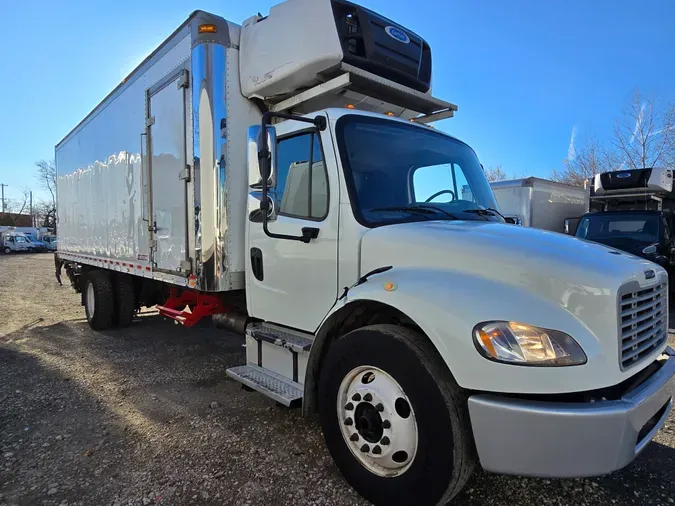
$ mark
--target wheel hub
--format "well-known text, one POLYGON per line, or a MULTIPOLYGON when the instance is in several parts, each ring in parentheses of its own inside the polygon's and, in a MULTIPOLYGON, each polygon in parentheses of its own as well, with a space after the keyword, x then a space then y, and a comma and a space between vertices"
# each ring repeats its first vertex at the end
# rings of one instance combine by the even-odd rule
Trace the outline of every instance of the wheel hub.
POLYGON ((403 390, 394 378, 381 369, 370 366, 360 366, 349 372, 341 382, 338 392, 338 418, 344 440, 352 453, 362 465, 375 474, 386 477, 393 477, 404 473, 412 464, 417 450, 418 440, 418 431, 414 413, 409 400, 403 390))
POLYGON ((382 419, 379 413, 372 404, 365 402, 360 402, 355 410, 355 428, 359 435, 367 441, 371 443, 376 443, 380 441, 383 435, 384 429, 382 426, 382 419))

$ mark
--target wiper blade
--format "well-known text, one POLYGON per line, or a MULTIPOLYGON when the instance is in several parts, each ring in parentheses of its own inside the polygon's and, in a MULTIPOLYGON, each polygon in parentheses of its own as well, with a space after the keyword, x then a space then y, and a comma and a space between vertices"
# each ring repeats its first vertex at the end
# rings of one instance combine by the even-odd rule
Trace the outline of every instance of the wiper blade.
POLYGON ((382 211, 405 211, 416 212, 424 214, 435 214, 433 211, 423 208, 416 206, 394 206, 390 207, 376 208, 368 210, 369 212, 382 211))
POLYGON ((414 206, 420 209, 425 209, 432 210, 443 213, 444 214, 455 220, 459 220, 461 218, 459 218, 453 214, 439 207, 433 205, 429 205, 428 204, 424 205, 420 205, 414 206))
POLYGON ((481 209, 477 208, 478 209, 471 209, 463 210, 463 212, 476 214, 482 216, 499 216, 503 219, 506 220, 505 216, 495 209, 493 208, 485 208, 481 209))
POLYGON ((379 208, 371 209, 368 211, 404 211, 415 212, 427 215, 440 213, 445 215, 451 218, 456 220, 461 219, 456 216, 448 212, 441 208, 431 205, 412 205, 410 206, 398 206, 379 208))

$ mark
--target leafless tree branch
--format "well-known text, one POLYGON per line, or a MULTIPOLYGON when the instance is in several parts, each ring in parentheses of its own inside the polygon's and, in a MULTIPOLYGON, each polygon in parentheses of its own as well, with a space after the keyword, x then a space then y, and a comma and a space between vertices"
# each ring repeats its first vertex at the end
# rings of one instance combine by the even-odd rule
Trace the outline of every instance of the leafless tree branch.
POLYGON ((55 161, 53 160, 40 160, 35 163, 38 169, 37 178, 39 183, 42 188, 49 192, 53 206, 56 207, 56 177, 57 177, 55 161))

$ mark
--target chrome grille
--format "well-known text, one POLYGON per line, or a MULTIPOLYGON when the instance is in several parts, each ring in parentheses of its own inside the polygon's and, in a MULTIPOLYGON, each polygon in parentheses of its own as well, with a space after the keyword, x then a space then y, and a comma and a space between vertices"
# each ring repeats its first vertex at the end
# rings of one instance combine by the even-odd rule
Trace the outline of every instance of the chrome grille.
POLYGON ((635 365, 661 346, 667 340, 667 283, 661 283, 651 287, 623 293, 619 298, 619 313, 621 348, 620 352, 621 368, 625 369, 635 365))

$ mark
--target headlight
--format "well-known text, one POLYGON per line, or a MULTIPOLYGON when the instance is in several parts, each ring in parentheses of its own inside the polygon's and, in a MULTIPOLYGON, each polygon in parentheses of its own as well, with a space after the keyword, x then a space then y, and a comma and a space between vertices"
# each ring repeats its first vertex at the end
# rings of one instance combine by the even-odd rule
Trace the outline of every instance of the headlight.
POLYGON ((644 248, 642 251, 643 254, 655 254, 657 251, 657 245, 653 244, 644 248))
POLYGON ((561 332, 513 322, 496 321, 481 323, 474 328, 473 337, 477 350, 487 359, 510 364, 530 366, 561 366, 580 365, 586 363, 587 359, 585 354, 578 343, 570 336, 561 332))

